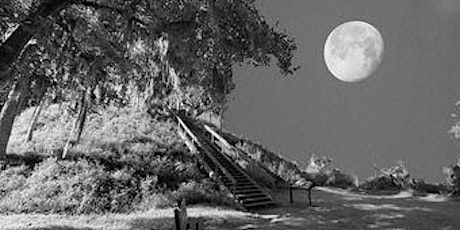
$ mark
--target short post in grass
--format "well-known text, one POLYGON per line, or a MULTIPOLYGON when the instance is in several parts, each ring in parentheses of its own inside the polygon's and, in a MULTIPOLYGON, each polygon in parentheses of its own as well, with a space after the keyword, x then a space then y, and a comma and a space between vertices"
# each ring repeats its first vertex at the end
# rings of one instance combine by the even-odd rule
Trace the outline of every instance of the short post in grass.
POLYGON ((178 208, 177 206, 174 210, 175 224, 175 230, 186 230, 187 224, 187 220, 186 203, 185 199, 180 199, 182 200, 178 201, 178 208))
POLYGON ((187 226, 187 230, 204 230, 204 222, 203 218, 199 217, 197 218, 190 218, 188 221, 187 226))
POLYGON ((293 204, 293 187, 291 186, 289 186, 289 194, 290 204, 293 204))

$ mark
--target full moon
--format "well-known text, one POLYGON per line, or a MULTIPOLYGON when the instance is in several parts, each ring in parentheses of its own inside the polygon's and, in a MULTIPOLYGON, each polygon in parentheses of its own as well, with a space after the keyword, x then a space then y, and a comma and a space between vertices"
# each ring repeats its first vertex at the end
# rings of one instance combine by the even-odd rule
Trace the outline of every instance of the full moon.
POLYGON ((327 67, 332 74, 338 79, 345 82, 358 82, 370 76, 377 68, 381 61, 384 49, 383 39, 379 31, 374 27, 366 22, 358 21, 351 21, 342 24, 335 28, 329 35, 326 40, 324 47, 324 59, 327 67))

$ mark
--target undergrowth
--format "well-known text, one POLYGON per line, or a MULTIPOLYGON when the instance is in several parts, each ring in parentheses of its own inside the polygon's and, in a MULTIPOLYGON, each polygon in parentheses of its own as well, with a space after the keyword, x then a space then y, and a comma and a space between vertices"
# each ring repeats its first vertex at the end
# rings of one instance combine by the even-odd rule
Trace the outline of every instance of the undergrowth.
POLYGON ((0 180, 0 213, 57 213, 76 214, 99 213, 121 213, 175 205, 178 199, 185 198, 189 204, 204 203, 215 205, 234 205, 229 193, 213 182, 206 179, 194 156, 188 151, 176 133, 175 124, 171 121, 159 121, 152 119, 145 113, 128 109, 108 108, 99 114, 94 113, 89 115, 80 143, 73 148, 65 160, 61 159, 62 149, 69 135, 71 124, 74 118, 61 106, 53 105, 43 111, 35 131, 33 140, 28 143, 24 140, 33 108, 25 110, 16 120, 8 150, 7 162, 1 165, 0 180), (209 192, 212 187, 218 189, 209 192))

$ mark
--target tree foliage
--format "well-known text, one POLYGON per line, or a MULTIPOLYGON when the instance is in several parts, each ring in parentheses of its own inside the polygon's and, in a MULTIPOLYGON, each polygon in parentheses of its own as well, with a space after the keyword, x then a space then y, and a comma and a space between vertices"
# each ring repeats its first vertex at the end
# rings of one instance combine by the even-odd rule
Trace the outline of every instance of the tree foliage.
POLYGON ((292 63, 293 52, 296 48, 294 40, 286 34, 269 25, 256 8, 253 0, 45 0, 0 0, 1 34, 3 39, 0 48, 0 86, 5 86, 26 73, 32 76, 30 84, 34 86, 36 93, 31 96, 36 104, 45 93, 53 102, 70 101, 78 102, 84 94, 90 94, 91 106, 114 103, 124 105, 134 100, 142 104, 157 104, 168 107, 179 107, 192 110, 197 114, 207 110, 220 111, 225 106, 227 96, 234 88, 232 67, 237 64, 249 64, 258 66, 271 64, 273 58, 284 76, 296 70, 292 63))
POLYGON ((6 31, 17 30, 26 24, 27 19, 40 13, 45 6, 61 3, 66 6, 62 10, 48 15, 37 24, 39 29, 32 31, 38 47, 36 60, 43 65, 34 67, 48 72, 55 86, 61 89, 78 89, 88 85, 99 85, 101 92, 113 92, 113 88, 117 88, 119 93, 126 89, 130 80, 137 77, 136 82, 144 83, 153 77, 162 78, 164 82, 187 87, 196 87, 198 92, 206 92, 205 101, 210 104, 214 101, 221 101, 234 87, 232 80, 232 65, 240 63, 249 63, 255 65, 269 65, 272 57, 277 60, 277 64, 283 74, 291 73, 294 69, 291 62, 295 46, 293 40, 284 33, 278 32, 266 22, 256 9, 253 0, 228 1, 224 0, 193 0, 177 1, 169 0, 149 1, 145 0, 119 1, 108 0, 94 1, 59 0, 41 1, 5 1, 1 11, 5 19, 1 26, 1 32, 6 37, 6 31), (164 81, 172 75, 176 75, 182 82, 164 81))

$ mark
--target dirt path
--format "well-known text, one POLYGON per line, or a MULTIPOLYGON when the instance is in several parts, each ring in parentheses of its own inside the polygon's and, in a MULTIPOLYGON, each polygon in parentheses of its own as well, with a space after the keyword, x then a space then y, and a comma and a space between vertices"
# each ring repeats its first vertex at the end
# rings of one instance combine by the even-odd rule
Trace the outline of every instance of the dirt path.
POLYGON ((429 201, 403 194, 396 196, 374 196, 350 194, 340 190, 324 190, 329 191, 314 191, 313 196, 315 207, 308 208, 306 191, 295 191, 294 196, 295 203, 291 206, 288 201, 288 191, 279 191, 276 195, 277 199, 281 201, 281 206, 262 211, 257 215, 253 215, 250 220, 239 222, 216 223, 211 229, 221 230, 228 229, 274 229, 379 229, 453 229, 460 229, 460 202, 436 202, 433 198, 429 201))

